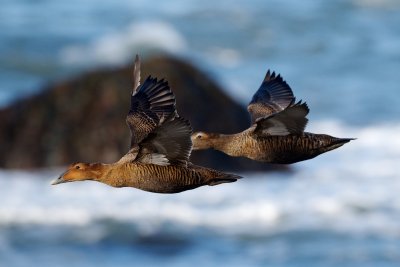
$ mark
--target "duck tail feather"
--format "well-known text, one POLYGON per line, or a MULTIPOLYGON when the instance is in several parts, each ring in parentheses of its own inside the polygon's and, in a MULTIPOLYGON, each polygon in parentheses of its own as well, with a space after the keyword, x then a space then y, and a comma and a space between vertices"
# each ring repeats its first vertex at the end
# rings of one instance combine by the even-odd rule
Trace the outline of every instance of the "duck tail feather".
POLYGON ((218 185, 224 183, 229 183, 236 182, 237 180, 242 178, 241 176, 233 174, 224 174, 223 176, 215 178, 210 180, 208 184, 209 186, 213 186, 218 185))

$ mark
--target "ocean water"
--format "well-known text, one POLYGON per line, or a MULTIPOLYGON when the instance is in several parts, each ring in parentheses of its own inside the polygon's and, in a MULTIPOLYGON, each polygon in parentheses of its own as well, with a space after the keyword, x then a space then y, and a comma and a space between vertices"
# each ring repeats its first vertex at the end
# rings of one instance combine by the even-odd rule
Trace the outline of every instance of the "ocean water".
POLYGON ((156 4, 148 1, 73 0, 64 2, 56 1, 3 0, 0 11, 0 106, 5 106, 18 99, 38 92, 43 85, 73 76, 91 68, 129 63, 136 52, 147 58, 158 53, 169 53, 187 59, 201 68, 216 80, 239 102, 245 104, 250 100, 268 68, 281 73, 291 86, 298 98, 307 101, 311 109, 308 131, 358 139, 343 147, 308 161, 293 165, 293 171, 285 173, 242 173, 245 178, 233 184, 202 188, 174 195, 159 195, 132 189, 116 189, 90 182, 50 186, 49 182, 60 173, 62 169, 28 171, 16 170, 0 170, 0 266, 189 266, 400 266, 400 178, 398 174, 400 158, 400 142, 396 135, 400 130, 400 101, 398 88, 400 83, 400 2, 395 0, 269 1, 252 0, 232 3, 228 1, 165 1, 156 4))
POLYGON ((31 172, 21 171, 0 171, 0 178, 0 266, 62 266, 186 266, 190 265, 201 266, 398 266, 400 262, 400 180, 394 167, 400 160, 400 140, 383 146, 380 140, 384 138, 395 138, 395 132, 400 131, 400 125, 383 125, 379 128, 373 127, 357 128, 345 126, 337 122, 326 122, 314 126, 315 131, 326 129, 338 135, 349 134, 360 137, 357 141, 340 149, 306 162, 296 164, 292 173, 244 173, 244 178, 235 183, 203 188, 172 195, 153 194, 130 188, 116 189, 93 182, 84 182, 52 186, 48 183, 62 171, 54 169, 31 172), (373 154, 369 150, 382 151, 373 154))

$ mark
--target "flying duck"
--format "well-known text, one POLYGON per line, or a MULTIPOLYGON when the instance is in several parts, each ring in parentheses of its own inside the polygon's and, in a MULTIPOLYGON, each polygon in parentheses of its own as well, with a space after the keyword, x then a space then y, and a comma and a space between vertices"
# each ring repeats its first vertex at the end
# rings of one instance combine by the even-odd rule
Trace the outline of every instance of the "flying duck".
POLYGON ((264 79, 260 87, 254 95, 247 108, 251 118, 251 126, 247 129, 239 133, 233 134, 208 133, 199 131, 192 134, 193 150, 199 150, 212 148, 234 157, 246 157, 253 160, 271 163, 285 164, 289 164, 310 159, 328 151, 335 149, 354 139, 351 138, 338 138, 323 134, 318 134, 303 132, 309 119, 305 118, 310 111, 306 103, 301 101, 297 102, 289 85, 278 75, 268 70, 264 79))
POLYGON ((57 179, 52 182, 53 185, 62 183, 89 180, 100 182, 115 187, 132 187, 151 192, 160 193, 176 193, 206 185, 212 186, 223 183, 234 182, 241 177, 233 174, 229 174, 203 167, 194 165, 188 161, 192 148, 191 136, 192 130, 189 122, 178 115, 175 106, 175 97, 166 81, 149 76, 141 86, 140 81, 140 59, 136 55, 133 74, 133 89, 131 95, 131 107, 126 119, 127 124, 131 132, 131 142, 129 151, 118 161, 110 164, 98 163, 72 163, 65 172, 57 179))

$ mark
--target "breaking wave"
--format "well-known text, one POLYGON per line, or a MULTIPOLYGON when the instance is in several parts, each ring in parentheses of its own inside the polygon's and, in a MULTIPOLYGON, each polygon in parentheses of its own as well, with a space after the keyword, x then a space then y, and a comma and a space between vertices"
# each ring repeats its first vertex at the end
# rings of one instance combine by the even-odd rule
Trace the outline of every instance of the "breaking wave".
POLYGON ((100 184, 88 182, 69 184, 53 187, 48 182, 61 171, 20 172, 0 171, 0 187, 2 191, 0 197, 0 225, 62 225, 87 226, 111 222, 132 225, 144 231, 158 231, 170 225, 177 225, 189 229, 203 228, 227 234, 268 235, 278 232, 313 229, 338 231, 348 233, 376 233, 392 235, 400 235, 400 227, 397 222, 400 218, 400 180, 394 167, 400 159, 400 143, 394 134, 400 131, 400 125, 383 125, 360 128, 352 128, 333 121, 327 121, 310 125, 311 131, 323 132, 342 137, 357 137, 358 139, 338 149, 311 160, 294 165, 294 171, 289 173, 273 173, 243 174, 245 178, 233 184, 211 187, 205 187, 175 195, 161 195, 144 192, 132 188, 116 189, 100 184))
POLYGON ((160 51, 172 53, 178 53, 186 50, 186 39, 170 24, 163 21, 146 21, 142 22, 137 22, 133 23, 125 29, 118 32, 107 34, 97 39, 86 45, 80 45, 68 46, 61 51, 61 59, 64 63, 71 64, 91 64, 95 63, 100 64, 121 64, 132 58, 135 53, 152 52, 160 51))

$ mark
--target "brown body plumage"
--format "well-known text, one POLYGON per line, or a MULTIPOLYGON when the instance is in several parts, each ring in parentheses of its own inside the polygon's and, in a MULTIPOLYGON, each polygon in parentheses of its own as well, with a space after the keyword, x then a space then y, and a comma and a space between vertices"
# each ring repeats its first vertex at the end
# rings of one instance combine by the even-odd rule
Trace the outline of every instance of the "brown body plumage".
MULTIPOLYGON (((339 147, 353 139, 337 138, 328 135, 308 133, 296 134, 292 134, 284 136, 276 136, 272 135, 267 137, 263 137, 253 134, 249 131, 245 131, 240 133, 231 135, 213 134, 208 135, 206 143, 207 148, 215 149, 234 157, 246 157, 250 159, 264 162, 282 164, 289 164, 310 159, 315 157, 321 154, 339 147)), ((203 133, 203 136, 207 135, 203 133)))
POLYGON ((63 181, 67 182, 88 180, 100 182, 117 188, 126 187, 132 187, 146 191, 158 193, 176 193, 206 185, 212 186, 222 183, 233 182, 241 177, 232 174, 228 174, 214 170, 195 165, 185 166, 170 165, 164 166, 153 164, 146 164, 134 162, 128 163, 115 163, 111 164, 93 163, 95 164, 80 163, 72 164, 66 172, 61 176, 63 181))
POLYGON ((338 138, 323 134, 316 134, 303 132, 308 121, 307 116, 309 109, 306 103, 299 102, 295 103, 295 98, 288 84, 278 75, 272 74, 268 71, 265 79, 248 106, 248 110, 251 116, 252 123, 249 129, 236 134, 228 135, 213 133, 197 132, 192 135, 192 141, 194 146, 194 150, 206 149, 210 148, 215 149, 235 157, 246 157, 251 159, 270 163, 289 164, 313 158, 321 154, 339 147, 353 139, 349 138, 338 138))
POLYGON ((132 187, 151 192, 162 193, 176 193, 206 185, 212 186, 223 183, 233 182, 242 177, 194 165, 188 161, 192 146, 190 135, 192 131, 189 122, 178 116, 175 107, 175 98, 166 81, 149 77, 140 86, 140 62, 137 56, 134 68, 134 86, 131 97, 131 107, 126 119, 128 125, 131 131, 131 146, 127 154, 118 161, 112 164, 94 163, 80 163, 72 164, 53 184, 69 182, 90 180, 100 182, 115 187, 132 187))

